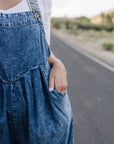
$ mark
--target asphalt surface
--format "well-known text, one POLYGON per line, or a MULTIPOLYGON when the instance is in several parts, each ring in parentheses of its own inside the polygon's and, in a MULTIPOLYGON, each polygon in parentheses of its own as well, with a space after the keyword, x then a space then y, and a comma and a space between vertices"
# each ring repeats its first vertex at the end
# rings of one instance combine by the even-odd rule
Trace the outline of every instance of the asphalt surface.
POLYGON ((63 62, 65 66, 67 71, 68 81, 68 92, 72 107, 74 118, 74 127, 75 143, 73 144, 114 144, 114 73, 97 63, 83 55, 73 49, 60 39, 55 36, 56 35, 51 34, 51 49, 56 57, 57 57, 63 62))

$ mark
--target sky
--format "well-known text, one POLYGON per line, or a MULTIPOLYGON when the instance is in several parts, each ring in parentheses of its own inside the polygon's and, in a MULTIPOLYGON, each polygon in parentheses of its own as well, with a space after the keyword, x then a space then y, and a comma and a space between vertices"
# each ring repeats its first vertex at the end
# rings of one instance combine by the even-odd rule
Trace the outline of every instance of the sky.
POLYGON ((114 0, 52 0, 52 15, 50 16, 55 17, 64 17, 62 16, 69 17, 77 17, 84 16, 91 17, 103 12, 107 11, 114 8, 114 0))

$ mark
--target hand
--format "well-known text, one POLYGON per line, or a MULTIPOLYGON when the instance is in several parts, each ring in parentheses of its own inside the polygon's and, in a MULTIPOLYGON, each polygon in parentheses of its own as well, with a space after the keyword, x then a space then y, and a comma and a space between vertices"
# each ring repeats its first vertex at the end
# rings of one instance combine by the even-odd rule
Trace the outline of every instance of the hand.
POLYGON ((51 92, 54 88, 60 92, 63 93, 66 91, 68 85, 67 78, 67 73, 64 65, 59 59, 55 59, 57 60, 53 60, 55 61, 53 62, 51 70, 49 76, 49 89, 51 92))

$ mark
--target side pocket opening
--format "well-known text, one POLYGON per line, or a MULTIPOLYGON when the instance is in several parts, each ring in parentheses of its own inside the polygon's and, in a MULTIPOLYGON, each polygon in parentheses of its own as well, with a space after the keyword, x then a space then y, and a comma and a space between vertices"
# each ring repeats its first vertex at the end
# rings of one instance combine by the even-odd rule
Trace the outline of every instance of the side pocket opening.
MULTIPOLYGON (((49 75, 51 68, 50 66, 47 72, 42 64, 41 66, 40 64, 40 67, 44 73, 49 83, 49 75)), ((63 93, 59 92, 58 90, 54 88, 53 91, 49 92, 52 93, 56 93, 56 95, 65 96, 63 95, 67 94, 67 90, 63 93)))

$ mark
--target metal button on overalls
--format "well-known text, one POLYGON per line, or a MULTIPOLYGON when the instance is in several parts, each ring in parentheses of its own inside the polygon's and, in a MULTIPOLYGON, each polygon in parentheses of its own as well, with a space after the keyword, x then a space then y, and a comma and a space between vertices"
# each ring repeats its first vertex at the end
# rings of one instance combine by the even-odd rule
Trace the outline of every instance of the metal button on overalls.
POLYGON ((38 5, 37 0, 34 0, 35 5, 28 0, 28 3, 30 7, 30 11, 28 11, 17 13, 9 14, 3 13, 5 14, 0 13, 0 144, 74 144, 73 133, 73 115, 69 98, 67 91, 64 94, 54 89, 51 93, 48 86, 49 82, 49 74, 52 67, 48 62, 48 58, 51 54, 51 50, 47 42, 43 25, 41 12, 38 5))
POLYGON ((35 18, 38 18, 39 17, 39 13, 37 11, 34 15, 35 18))
POLYGON ((32 6, 33 11, 34 10, 37 9, 36 6, 32 6))
POLYGON ((30 0, 30 3, 33 4, 35 2, 32 0, 30 0))

